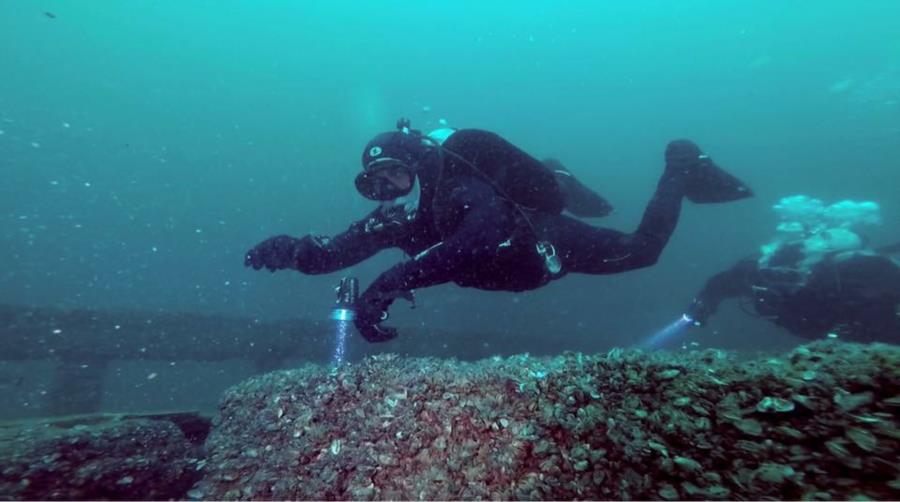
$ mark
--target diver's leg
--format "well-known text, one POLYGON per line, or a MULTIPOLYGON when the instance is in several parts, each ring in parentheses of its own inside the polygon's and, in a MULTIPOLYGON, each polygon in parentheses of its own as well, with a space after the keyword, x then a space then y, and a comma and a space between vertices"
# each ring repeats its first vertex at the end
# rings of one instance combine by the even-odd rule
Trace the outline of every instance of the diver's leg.
POLYGON ((635 232, 628 234, 609 229, 597 228, 564 216, 549 217, 542 222, 542 230, 547 239, 556 247, 567 272, 594 274, 610 274, 650 266, 656 263, 677 225, 684 196, 697 203, 727 202, 751 196, 752 192, 745 184, 720 168, 693 143, 685 139, 669 143, 665 152, 666 167, 653 196, 645 210, 642 220, 635 232))
POLYGON ((548 217, 541 222, 541 232, 546 240, 555 246, 566 272, 593 274, 611 274, 646 267, 655 264, 676 227, 684 194, 683 182, 672 176, 664 176, 646 209, 638 229, 633 233, 629 234, 610 229, 595 227, 573 218, 563 215, 548 217))
POLYGON ((545 159, 542 164, 552 172, 561 191, 565 204, 564 208, 571 213, 579 217, 603 217, 609 215, 613 210, 613 206, 604 198, 596 192, 583 184, 559 161, 555 159, 545 159))

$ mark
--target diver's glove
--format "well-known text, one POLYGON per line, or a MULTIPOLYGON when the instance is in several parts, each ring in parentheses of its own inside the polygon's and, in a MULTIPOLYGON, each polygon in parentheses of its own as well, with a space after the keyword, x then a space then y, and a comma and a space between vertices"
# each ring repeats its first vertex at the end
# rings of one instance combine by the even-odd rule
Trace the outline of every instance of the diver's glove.
POLYGON ((287 269, 297 269, 297 261, 302 248, 301 239, 297 239, 286 235, 279 235, 267 239, 258 244, 245 254, 244 265, 258 270, 265 268, 273 272, 278 270, 287 269))
POLYGON ((355 307, 356 311, 355 325, 360 335, 368 341, 374 343, 388 341, 398 336, 398 329, 381 324, 389 318, 388 310, 391 304, 398 298, 405 298, 413 302, 412 292, 408 291, 399 291, 385 292, 370 288, 360 296, 355 307))
POLYGON ((315 273, 316 265, 315 253, 320 253, 328 239, 322 236, 307 235, 299 239, 284 235, 278 235, 265 240, 257 245, 246 253, 244 262, 245 266, 258 270, 265 268, 272 271, 287 269, 298 270, 305 273, 315 273))
POLYGON ((687 309, 684 315, 694 326, 704 326, 713 312, 709 305, 701 299, 695 298, 692 303, 687 309))

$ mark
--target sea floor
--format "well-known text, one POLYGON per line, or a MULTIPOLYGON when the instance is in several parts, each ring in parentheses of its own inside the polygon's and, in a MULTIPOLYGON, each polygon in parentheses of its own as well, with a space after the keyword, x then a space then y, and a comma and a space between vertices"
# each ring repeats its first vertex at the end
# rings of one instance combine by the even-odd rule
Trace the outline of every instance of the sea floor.
POLYGON ((830 340, 804 345, 779 356, 747 360, 719 350, 670 353, 618 349, 605 354, 569 353, 541 359, 524 355, 473 362, 380 355, 338 368, 312 365, 255 376, 225 391, 207 437, 200 415, 184 424, 184 413, 24 421, 0 427, 0 499, 17 499, 812 499, 900 499, 900 348, 889 345, 859 345, 830 340))

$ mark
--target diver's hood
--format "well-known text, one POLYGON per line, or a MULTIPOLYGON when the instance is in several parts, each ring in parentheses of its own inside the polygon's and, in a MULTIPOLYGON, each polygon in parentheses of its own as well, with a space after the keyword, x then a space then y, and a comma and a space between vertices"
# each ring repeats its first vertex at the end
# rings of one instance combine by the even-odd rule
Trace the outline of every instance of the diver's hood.
POLYGON ((418 178, 417 174, 424 166, 430 153, 434 152, 437 145, 429 138, 414 132, 394 131, 376 135, 365 147, 361 158, 363 170, 355 179, 356 189, 366 198, 379 201, 387 201, 408 195, 416 184, 411 182, 407 187, 401 188, 388 181, 380 174, 385 172, 404 173, 412 178, 418 178))
POLYGON ((436 173, 436 169, 428 169, 440 162, 438 148, 457 130, 449 128, 442 128, 433 131, 426 136, 412 132, 402 132, 398 131, 380 134, 367 144, 362 156, 363 172, 358 175, 355 182, 358 191, 365 197, 382 202, 382 210, 394 214, 402 210, 408 219, 412 219, 418 210, 424 192, 430 193, 436 173), (387 169, 404 169, 412 178, 411 186, 404 191, 392 186, 376 174, 387 169))

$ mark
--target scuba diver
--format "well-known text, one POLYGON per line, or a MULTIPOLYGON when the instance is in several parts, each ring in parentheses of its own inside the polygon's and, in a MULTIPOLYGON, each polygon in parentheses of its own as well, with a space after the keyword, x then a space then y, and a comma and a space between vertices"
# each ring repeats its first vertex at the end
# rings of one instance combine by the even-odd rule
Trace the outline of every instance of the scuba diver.
POLYGON ((891 256, 900 253, 900 243, 876 249, 871 248, 852 227, 862 224, 880 222, 877 203, 844 201, 826 207, 818 200, 803 196, 783 198, 775 208, 787 220, 778 226, 779 236, 774 242, 762 247, 762 253, 741 260, 729 269, 710 278, 684 314, 696 326, 705 325, 724 299, 735 298, 752 302, 753 313, 766 318, 797 336, 810 339, 823 337, 833 333, 854 342, 871 342, 876 341, 900 343, 900 263, 891 256))
POLYGON ((485 290, 522 291, 536 289, 569 273, 612 274, 654 265, 677 225, 683 197, 697 203, 727 202, 752 196, 752 191, 738 179, 721 169, 693 143, 687 140, 671 141, 665 152, 666 167, 636 232, 626 233, 590 225, 563 213, 564 209, 580 217, 604 216, 613 209, 604 199, 580 183, 556 160, 541 162, 494 133, 475 129, 439 129, 427 134, 410 128, 409 120, 400 119, 396 130, 376 135, 362 152, 363 171, 354 179, 357 191, 380 206, 335 237, 309 235, 299 238, 279 234, 264 241, 245 253, 245 265, 258 270, 296 270, 307 275, 328 273, 354 265, 387 248, 401 248, 410 258, 383 272, 357 300, 355 324, 362 337, 371 342, 383 342, 398 336, 395 328, 384 325, 389 307, 398 298, 412 299, 412 290, 449 282, 485 290))

